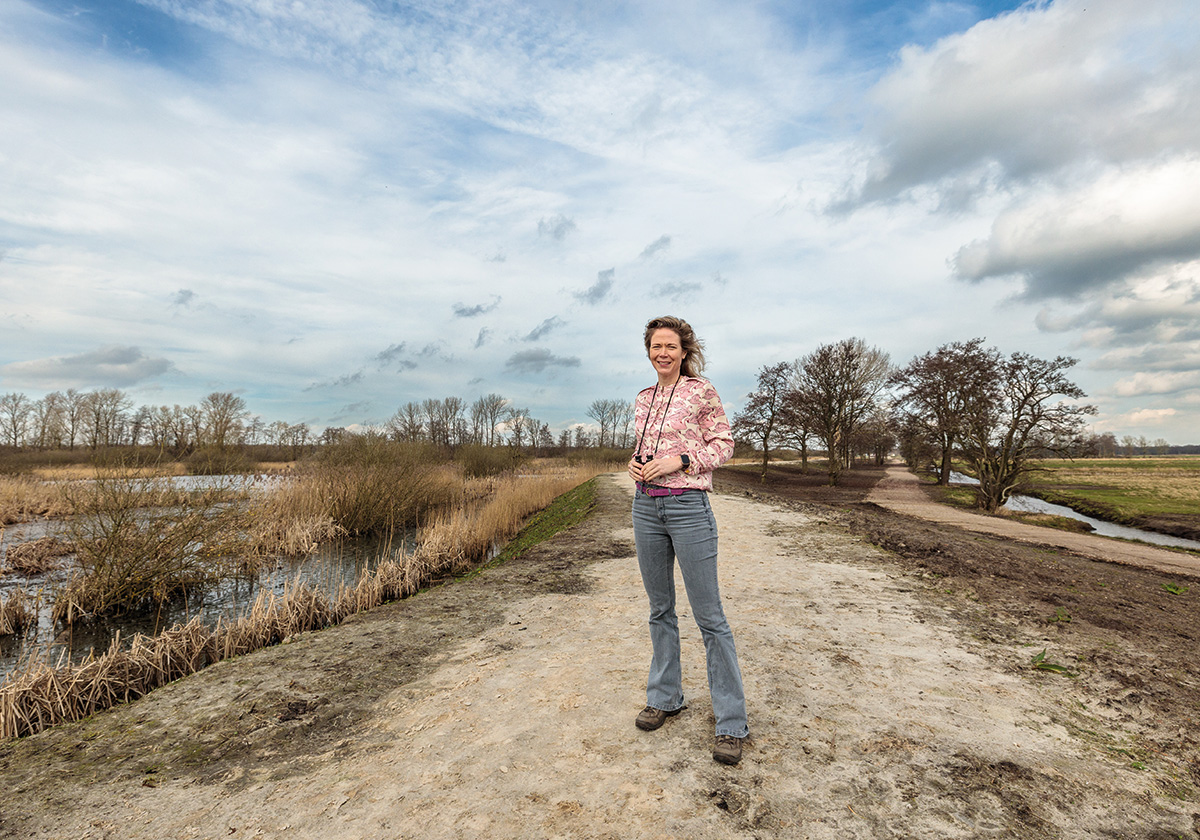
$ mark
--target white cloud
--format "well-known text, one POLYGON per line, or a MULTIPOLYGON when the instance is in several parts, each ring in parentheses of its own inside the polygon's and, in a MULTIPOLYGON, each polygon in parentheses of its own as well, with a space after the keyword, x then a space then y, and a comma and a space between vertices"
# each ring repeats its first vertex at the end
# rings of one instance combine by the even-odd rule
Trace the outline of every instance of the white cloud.
POLYGON ((1175 394, 1182 391, 1200 388, 1200 371, 1184 372, 1140 372, 1116 382, 1112 389, 1115 394, 1122 397, 1175 394))
POLYGON ((1027 293, 1032 297, 1070 296, 1124 279, 1146 267, 1200 258, 1200 159, 1163 161, 1106 172, 1076 189, 1056 190, 1031 196, 1028 200, 999 214, 988 238, 961 247, 953 261, 957 277, 973 281, 1013 274, 1025 277, 1027 293))
POLYGON ((1000 183, 1024 182, 1074 169, 1082 162, 1114 163, 1156 157, 1165 149, 1200 149, 1200 101, 1193 95, 1200 81, 1200 66, 1194 60, 1198 45, 1197 10, 1193 0, 1147 0, 1138 3, 1061 0, 1051 3, 1032 3, 942 39, 931 48, 907 47, 901 52, 899 65, 871 93, 878 112, 871 131, 883 144, 862 185, 862 200, 888 199, 919 185, 991 176, 1000 183))

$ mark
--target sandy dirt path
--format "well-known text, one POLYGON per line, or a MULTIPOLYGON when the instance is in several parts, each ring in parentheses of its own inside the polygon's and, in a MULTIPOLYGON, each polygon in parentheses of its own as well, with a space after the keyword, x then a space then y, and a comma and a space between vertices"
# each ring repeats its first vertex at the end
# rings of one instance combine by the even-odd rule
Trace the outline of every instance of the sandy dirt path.
MULTIPOLYGON (((1198 837, 1194 805, 1164 796, 1154 774, 1134 771, 1063 724, 1069 716, 1092 712, 1090 724, 1119 739, 1118 725, 1063 694, 1064 678, 1007 666, 1028 661, 1028 650, 971 642, 914 579, 890 566, 887 555, 823 521, 821 515, 731 494, 712 497, 721 533, 721 585, 744 671, 752 734, 741 766, 728 768, 711 761, 712 722, 700 637, 684 604, 681 619, 687 709, 656 733, 635 730, 649 656, 645 605, 628 526, 629 485, 614 475, 602 478, 602 504, 619 512, 600 520, 615 551, 581 569, 581 585, 497 601, 490 572, 240 660, 223 663, 82 725, 28 739, 2 763, 8 788, 0 799, 0 836, 69 838, 679 838, 1041 838, 1198 837), (407 610, 458 610, 464 604, 497 614, 472 636, 429 647, 428 666, 403 679, 327 738, 304 741, 308 710, 333 705, 316 669, 332 655, 388 657, 407 610), (178 763, 150 771, 125 754, 73 782, 70 761, 83 763, 102 731, 118 746, 155 720, 165 739, 229 739, 220 722, 252 718, 268 686, 291 679, 288 688, 307 699, 288 714, 265 716, 245 738, 253 747, 219 769, 178 763), (298 754, 296 743, 320 745, 298 754)), ((437 635, 428 616, 403 631, 409 644, 420 631, 437 635)), ((338 681, 354 680, 353 658, 338 681)))
POLYGON ((929 499, 918 477, 904 465, 890 465, 885 476, 867 496, 865 500, 899 513, 980 533, 991 534, 1034 544, 1055 546, 1086 556, 1107 561, 1155 569, 1170 574, 1200 575, 1200 558, 1143 544, 1117 540, 1092 534, 1061 531, 994 516, 989 516, 937 503, 929 499))

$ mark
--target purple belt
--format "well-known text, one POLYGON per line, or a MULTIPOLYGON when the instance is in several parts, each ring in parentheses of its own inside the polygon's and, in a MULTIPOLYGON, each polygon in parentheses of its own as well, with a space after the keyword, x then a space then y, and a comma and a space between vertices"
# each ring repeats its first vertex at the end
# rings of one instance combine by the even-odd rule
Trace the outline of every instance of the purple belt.
POLYGON ((637 488, 644 494, 651 497, 678 496, 696 490, 696 488, 674 488, 660 487, 639 483, 637 488))

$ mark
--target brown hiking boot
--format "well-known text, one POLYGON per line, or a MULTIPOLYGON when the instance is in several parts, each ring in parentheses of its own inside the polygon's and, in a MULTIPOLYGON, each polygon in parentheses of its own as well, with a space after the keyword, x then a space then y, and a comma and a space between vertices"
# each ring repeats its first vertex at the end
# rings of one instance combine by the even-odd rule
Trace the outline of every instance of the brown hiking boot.
POLYGON ((647 731, 652 731, 661 727, 665 722, 668 717, 677 715, 682 711, 684 707, 671 711, 665 711, 647 705, 637 716, 635 720, 635 725, 640 729, 647 731))
POLYGON ((740 762, 742 754, 742 739, 726 735, 717 735, 713 752, 714 761, 729 765, 735 765, 740 762))

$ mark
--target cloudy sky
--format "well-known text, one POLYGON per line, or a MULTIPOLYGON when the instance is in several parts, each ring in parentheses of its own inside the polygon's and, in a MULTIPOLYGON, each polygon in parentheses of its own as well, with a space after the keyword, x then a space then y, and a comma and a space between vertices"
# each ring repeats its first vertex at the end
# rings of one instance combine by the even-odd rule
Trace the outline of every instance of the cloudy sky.
POLYGON ((639 340, 646 319, 664 313, 687 317, 707 343, 710 377, 734 411, 762 365, 797 358, 823 343, 858 335, 902 363, 943 343, 981 336, 1002 350, 1079 357, 1075 378, 1099 407, 1098 429, 1200 443, 1200 29, 1196 0, 1060 0, 1028 3, 759 0, 598 2, 481 0, 0 0, 0 392, 121 387, 139 404, 194 404, 212 391, 235 391, 264 419, 325 425, 382 423, 405 401, 499 392, 558 429, 583 420, 592 399, 630 396, 654 379, 639 340))

